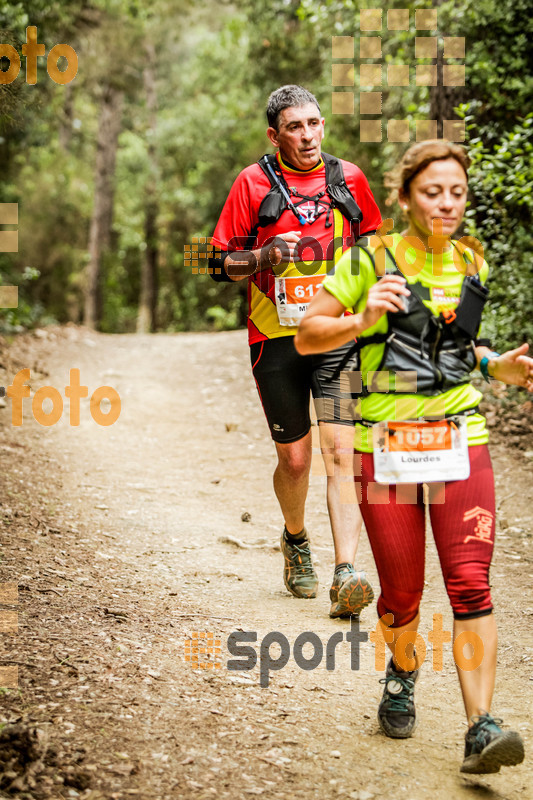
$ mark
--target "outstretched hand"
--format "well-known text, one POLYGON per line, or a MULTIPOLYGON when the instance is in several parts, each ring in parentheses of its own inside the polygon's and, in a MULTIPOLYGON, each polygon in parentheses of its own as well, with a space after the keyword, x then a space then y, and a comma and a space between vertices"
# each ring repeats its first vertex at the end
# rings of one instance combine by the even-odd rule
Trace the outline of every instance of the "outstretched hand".
POLYGON ((529 345, 526 343, 513 350, 510 350, 495 358, 493 362, 492 377, 507 384, 520 386, 524 388, 529 392, 533 392, 533 359, 525 354, 529 351, 529 345))

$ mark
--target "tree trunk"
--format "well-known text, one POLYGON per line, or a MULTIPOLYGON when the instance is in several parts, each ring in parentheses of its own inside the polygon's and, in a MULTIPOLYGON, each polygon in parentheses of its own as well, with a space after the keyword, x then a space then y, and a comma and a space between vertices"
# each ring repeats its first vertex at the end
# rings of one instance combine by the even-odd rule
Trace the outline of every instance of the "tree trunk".
POLYGON ((74 111, 73 102, 73 93, 72 84, 68 84, 64 86, 64 104, 59 116, 59 141, 61 148, 65 151, 69 150, 72 134, 73 115, 74 111))
POLYGON ((84 323, 91 328, 95 328, 100 320, 102 308, 101 283, 101 270, 102 258, 110 243, 114 195, 114 181, 116 158, 121 122, 123 98, 123 91, 107 85, 103 93, 97 140, 94 204, 89 237, 89 259, 85 298, 84 323))
POLYGON ((157 322, 156 316, 158 287, 158 262, 159 258, 157 220, 158 211, 157 188, 156 128, 157 118, 157 101, 155 77, 155 49, 152 43, 147 43, 145 48, 146 54, 146 65, 143 71, 143 77, 148 115, 148 146, 147 150, 149 174, 145 189, 145 240, 146 246, 141 271, 141 285, 137 323, 137 333, 145 333, 156 330, 157 322))
MULTIPOLYGON (((430 107, 429 120, 437 120, 437 138, 443 138, 443 120, 450 120, 459 119, 453 109, 466 100, 466 90, 465 86, 445 86, 443 83, 443 67, 445 63, 448 63, 448 59, 444 59, 442 46, 439 46, 436 63, 437 69, 437 86, 430 87, 430 107)), ((450 36, 446 31, 442 29, 439 15, 439 21, 438 34, 440 38, 450 36)), ((444 0, 434 0, 433 7, 439 8, 443 4, 444 0)))

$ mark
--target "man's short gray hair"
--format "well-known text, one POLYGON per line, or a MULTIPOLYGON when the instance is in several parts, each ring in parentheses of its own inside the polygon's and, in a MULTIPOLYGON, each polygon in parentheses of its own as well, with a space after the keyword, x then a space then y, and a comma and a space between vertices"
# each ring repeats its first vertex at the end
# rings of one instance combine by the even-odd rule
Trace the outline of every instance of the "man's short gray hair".
POLYGON ((266 113, 269 126, 278 130, 279 115, 285 108, 292 107, 301 107, 310 103, 315 104, 320 114, 320 107, 314 95, 302 86, 296 85, 285 85, 272 92, 268 100, 266 113))

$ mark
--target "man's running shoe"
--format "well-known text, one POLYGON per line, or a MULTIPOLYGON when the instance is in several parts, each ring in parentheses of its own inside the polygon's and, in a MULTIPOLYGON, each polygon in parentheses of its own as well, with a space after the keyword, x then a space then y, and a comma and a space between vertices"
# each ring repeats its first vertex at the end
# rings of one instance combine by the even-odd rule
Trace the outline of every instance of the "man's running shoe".
POLYGON ((411 672, 397 670, 391 657, 388 665, 385 678, 380 679, 380 683, 385 684, 382 698, 378 710, 378 721, 385 734, 392 738, 410 738, 416 726, 416 715, 414 701, 414 693, 415 683, 418 677, 418 669, 411 672))
POLYGON ((473 724, 465 735, 465 755, 460 771, 464 773, 477 774, 486 774, 499 772, 501 766, 511 766, 521 763, 524 758, 524 748, 522 739, 516 731, 503 731, 499 727, 503 720, 494 718, 489 713, 484 713, 483 715, 472 717, 473 724))
POLYGON ((335 574, 330 591, 331 608, 329 614, 330 618, 359 616, 363 608, 370 604, 374 598, 373 590, 366 578, 365 572, 356 572, 354 568, 350 566, 335 574))
POLYGON ((307 536, 298 544, 293 544, 286 539, 286 527, 284 529, 281 539, 281 551, 284 556, 284 582, 286 587, 294 596, 307 599, 316 597, 318 589, 318 578, 312 564, 310 545, 307 536))

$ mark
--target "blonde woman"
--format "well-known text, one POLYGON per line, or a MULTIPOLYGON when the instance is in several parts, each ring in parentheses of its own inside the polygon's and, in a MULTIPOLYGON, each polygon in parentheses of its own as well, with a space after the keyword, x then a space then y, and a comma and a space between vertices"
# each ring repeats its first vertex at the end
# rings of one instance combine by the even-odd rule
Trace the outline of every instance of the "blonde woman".
POLYGON ((408 221, 406 230, 345 253, 309 307, 295 340, 296 349, 303 354, 332 350, 357 336, 360 348, 362 378, 367 390, 361 402, 355 430, 355 479, 360 485, 360 506, 380 577, 381 591, 377 606, 392 654, 386 673, 378 717, 382 730, 392 738, 408 738, 415 729, 414 691, 420 665, 414 648, 424 581, 425 515, 423 484, 429 482, 431 524, 454 617, 454 639, 469 631, 482 639, 485 654, 477 670, 457 669, 468 722, 462 773, 491 773, 523 761, 524 751, 520 734, 500 728, 502 721, 490 715, 496 668, 497 635, 489 584, 489 571, 494 542, 495 522, 494 485, 485 420, 477 408, 482 395, 470 383, 470 373, 477 367, 488 377, 533 390, 533 360, 526 356, 528 344, 500 355, 491 351, 488 342, 478 338, 488 267, 481 257, 452 238, 463 219, 467 196, 468 157, 461 146, 437 139, 413 145, 387 180, 408 221), (349 306, 357 313, 349 317, 342 315, 349 306))

